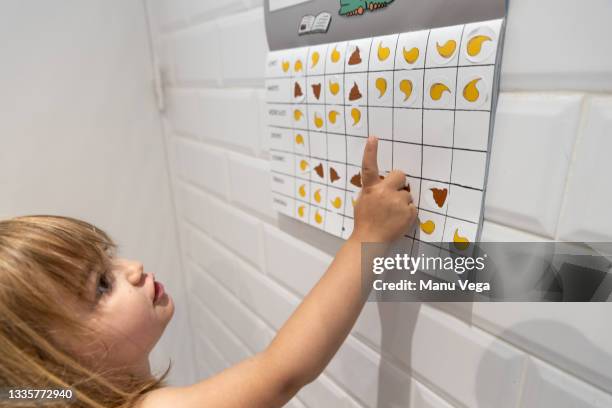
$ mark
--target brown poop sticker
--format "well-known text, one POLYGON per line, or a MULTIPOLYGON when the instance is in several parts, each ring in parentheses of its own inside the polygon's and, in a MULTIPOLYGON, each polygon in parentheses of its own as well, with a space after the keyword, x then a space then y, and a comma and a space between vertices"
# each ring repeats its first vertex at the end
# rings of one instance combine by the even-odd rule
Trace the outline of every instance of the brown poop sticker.
POLYGON ((354 52, 353 52, 349 58, 348 65, 356 65, 361 63, 363 61, 362 60, 360 56, 360 52, 359 47, 356 47, 354 52))
POLYGON ((350 178, 350 183, 357 187, 361 188, 362 187, 361 174, 360 172, 350 178))
POLYGON ((349 93, 349 100, 352 101, 360 99, 362 96, 358 86, 355 81, 354 84, 349 93))
POLYGON ((319 165, 314 168, 314 169, 316 173, 319 177, 324 178, 324 172, 323 165, 320 163, 319 165))
POLYGON ((330 176, 330 180, 333 184, 336 181, 340 179, 340 177, 337 172, 333 167, 331 167, 329 168, 330 176))
POLYGON ((438 207, 442 208, 443 207, 447 197, 448 191, 449 190, 445 188, 443 189, 433 188, 429 189, 432 191, 434 200, 438 206, 438 207))
POLYGON ((318 84, 312 84, 313 93, 316 99, 319 100, 320 98, 321 89, 321 85, 320 83, 318 84))
POLYGON ((295 83, 294 92, 294 97, 301 97, 303 94, 300 84, 297 82, 295 83))

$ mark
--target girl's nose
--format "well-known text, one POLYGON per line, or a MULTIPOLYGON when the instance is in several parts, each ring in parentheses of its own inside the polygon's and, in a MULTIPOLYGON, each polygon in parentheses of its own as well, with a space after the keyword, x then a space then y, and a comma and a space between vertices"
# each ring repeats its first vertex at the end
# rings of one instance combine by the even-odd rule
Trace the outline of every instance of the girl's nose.
POLYGON ((128 280, 131 284, 136 285, 140 283, 142 279, 144 272, 143 264, 141 262, 133 261, 128 261, 126 266, 127 276, 128 280))

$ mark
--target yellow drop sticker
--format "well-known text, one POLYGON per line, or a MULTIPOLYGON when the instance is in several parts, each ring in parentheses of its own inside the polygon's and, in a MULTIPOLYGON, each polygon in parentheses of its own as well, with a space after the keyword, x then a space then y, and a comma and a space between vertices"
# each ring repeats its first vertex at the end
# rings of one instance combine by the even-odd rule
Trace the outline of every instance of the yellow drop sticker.
POLYGON ((420 227, 423 232, 428 235, 431 235, 435 230, 436 226, 434 222, 435 221, 429 220, 425 222, 420 224, 420 227))
POLYGON ((329 121, 330 123, 335 124, 339 113, 337 111, 333 110, 331 110, 328 115, 329 121))
POLYGON ((378 58, 380 62, 384 61, 388 58, 390 54, 390 50, 389 47, 384 47, 382 44, 382 42, 379 42, 378 49, 378 58))
POLYGON ((411 48, 413 49, 407 50, 404 46, 403 51, 403 55, 406 62, 410 64, 414 64, 418 59, 420 53, 418 48, 416 47, 411 48))
POLYGON ((311 56, 311 68, 313 68, 318 64, 320 57, 320 56, 319 52, 315 51, 314 51, 311 56))
POLYGON ((379 98, 381 98, 386 93, 387 87, 387 83, 386 79, 381 77, 382 78, 377 78, 375 84, 376 88, 379 92, 379 98))
POLYGON ((314 198, 317 203, 320 203, 321 201, 321 190, 319 189, 317 189, 314 194, 314 198))
POLYGON ((351 116, 353 120, 353 126, 354 126, 358 125, 361 119, 361 111, 357 108, 352 108, 351 111, 351 116))
POLYGON ((338 82, 335 82, 329 81, 329 88, 332 95, 337 95, 340 90, 340 86, 338 82))
POLYGON ((469 246, 469 242, 468 238, 463 236, 459 235, 459 229, 457 228, 454 233, 453 239, 453 243, 455 247, 459 250, 465 250, 469 246))
POLYGON ((436 44, 439 55, 446 59, 448 59, 452 57, 456 49, 456 45, 457 45, 456 41, 451 39, 452 40, 448 40, 445 44, 441 45, 438 43, 436 44))
POLYGON ((476 85, 481 79, 482 78, 477 78, 467 83, 463 91, 463 96, 467 101, 471 102, 475 102, 479 99, 480 95, 480 93, 476 85))
POLYGON ((412 80, 404 79, 402 80, 401 80, 399 85, 400 91, 404 94, 404 98, 403 100, 404 102, 408 100, 412 94, 413 88, 412 80))
POLYGON ((338 51, 335 46, 331 54, 331 60, 333 63, 337 63, 340 59, 341 55, 339 51, 338 51))
POLYGON ((321 224, 323 222, 323 218, 319 212, 318 209, 315 214, 315 221, 317 224, 321 224))
POLYGON ((467 52, 469 56, 473 57, 477 56, 481 52, 484 42, 488 41, 492 41, 491 37, 484 35, 476 35, 468 41, 467 48, 467 52))
POLYGON ((441 99, 444 92, 449 92, 450 94, 450 89, 445 84, 441 83, 436 83, 431 86, 430 93, 431 99, 437 101, 441 99))
POLYGON ((315 112, 314 119, 314 123, 317 128, 322 128, 324 123, 323 119, 316 113, 315 112))

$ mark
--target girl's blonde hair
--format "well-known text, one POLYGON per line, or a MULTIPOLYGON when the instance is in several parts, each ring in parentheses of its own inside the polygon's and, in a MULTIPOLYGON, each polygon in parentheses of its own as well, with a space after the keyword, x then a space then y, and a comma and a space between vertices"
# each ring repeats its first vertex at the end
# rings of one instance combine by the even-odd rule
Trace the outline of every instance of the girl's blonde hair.
POLYGON ((130 407, 144 393, 164 386, 164 381, 170 369, 170 365, 160 378, 151 377, 141 378, 118 372, 102 372, 89 366, 54 339, 53 333, 59 330, 77 336, 87 331, 65 300, 68 295, 91 307, 95 306, 86 289, 92 273, 108 273, 116 245, 105 232, 86 222, 71 218, 56 216, 26 216, 0 221, 0 388, 17 389, 71 388, 77 400, 69 403, 65 401, 51 406, 92 407, 130 407))

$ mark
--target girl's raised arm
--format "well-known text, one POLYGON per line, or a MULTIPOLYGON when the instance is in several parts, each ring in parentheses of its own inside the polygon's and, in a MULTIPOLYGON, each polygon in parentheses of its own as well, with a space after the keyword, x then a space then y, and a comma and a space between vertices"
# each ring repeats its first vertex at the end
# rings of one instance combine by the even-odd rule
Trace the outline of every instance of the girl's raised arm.
POLYGON ((401 236, 416 219, 416 210, 409 192, 405 190, 405 175, 399 171, 392 171, 384 180, 380 180, 377 162, 377 138, 369 137, 365 148, 362 167, 362 191, 355 209, 355 228, 351 236, 342 247, 324 275, 281 328, 266 350, 208 379, 187 387, 168 387, 151 392, 142 402, 142 407, 148 408, 178 406, 187 408, 214 407, 242 408, 247 407, 281 407, 293 397, 302 387, 315 379, 324 369, 346 338, 360 313, 366 299, 362 290, 361 242, 377 242, 387 244, 379 246, 381 253, 367 256, 381 256, 391 242, 401 236))

